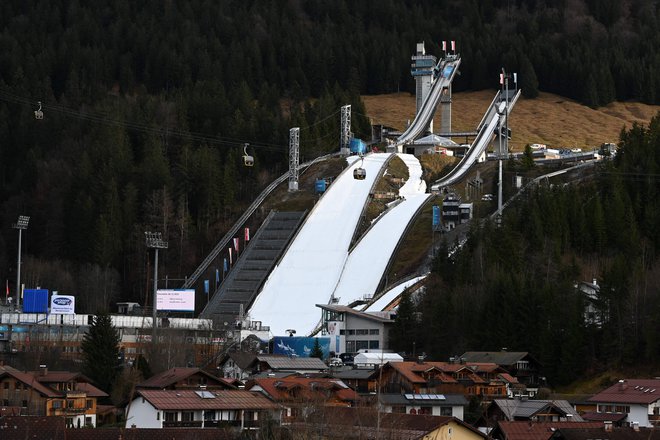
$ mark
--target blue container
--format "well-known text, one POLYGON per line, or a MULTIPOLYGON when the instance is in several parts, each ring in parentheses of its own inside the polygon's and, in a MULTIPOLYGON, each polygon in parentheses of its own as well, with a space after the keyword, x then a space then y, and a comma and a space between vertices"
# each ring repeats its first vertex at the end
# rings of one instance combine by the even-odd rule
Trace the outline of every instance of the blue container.
POLYGON ((48 290, 44 289, 25 289, 23 293, 23 313, 48 313, 48 290))
POLYGON ((352 138, 350 141, 349 146, 350 152, 353 154, 365 154, 366 152, 366 144, 360 139, 356 138, 352 138))
POLYGON ((324 193, 326 189, 326 180, 324 179, 317 179, 315 183, 315 191, 317 194, 324 193))

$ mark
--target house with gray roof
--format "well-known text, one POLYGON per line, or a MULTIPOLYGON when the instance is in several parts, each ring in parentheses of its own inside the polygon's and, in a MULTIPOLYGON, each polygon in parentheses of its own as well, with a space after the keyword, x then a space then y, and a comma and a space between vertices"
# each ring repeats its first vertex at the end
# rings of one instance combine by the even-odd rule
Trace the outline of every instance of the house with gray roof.
POLYGON ((478 425, 485 426, 494 426, 497 422, 504 421, 556 422, 581 422, 585 420, 581 417, 568 401, 564 400, 531 400, 524 398, 517 398, 515 399, 494 399, 487 408, 485 414, 485 420, 480 420, 478 425))

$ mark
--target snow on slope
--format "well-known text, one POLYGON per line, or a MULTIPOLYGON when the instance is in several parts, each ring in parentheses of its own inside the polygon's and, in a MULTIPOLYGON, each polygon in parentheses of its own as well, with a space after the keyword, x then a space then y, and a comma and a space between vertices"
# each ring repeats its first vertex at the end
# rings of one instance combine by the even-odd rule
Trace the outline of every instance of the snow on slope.
POLYGON ((427 184, 421 179, 422 173, 421 165, 415 155, 405 154, 397 154, 409 168, 409 177, 405 184, 400 188, 399 193, 404 198, 402 202, 385 212, 359 242, 348 257, 335 292, 335 296, 341 304, 347 305, 355 300, 374 295, 384 272, 395 249, 408 224, 430 195, 425 193, 427 184))
POLYGON ((353 162, 329 187, 310 213, 281 261, 273 270, 251 308, 249 314, 252 319, 261 321, 270 328, 273 335, 284 335, 287 328, 296 329, 299 335, 309 334, 320 321, 321 311, 315 304, 327 304, 338 281, 348 254, 349 245, 373 182, 380 176, 382 166, 390 155, 386 152, 366 155, 362 166, 367 174, 365 181, 353 180, 353 170, 361 164, 359 160, 353 162))
POLYGON ((427 274, 408 280, 393 287, 382 295, 380 298, 362 309, 362 311, 370 311, 368 312, 382 311, 407 288, 422 280, 428 276, 427 274))

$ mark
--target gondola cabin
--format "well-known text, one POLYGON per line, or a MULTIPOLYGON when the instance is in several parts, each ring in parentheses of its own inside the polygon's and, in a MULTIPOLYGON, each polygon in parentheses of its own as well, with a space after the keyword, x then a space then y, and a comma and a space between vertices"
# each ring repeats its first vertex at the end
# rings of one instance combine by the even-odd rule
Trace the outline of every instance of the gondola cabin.
POLYGON ((366 176, 366 171, 364 168, 358 167, 353 171, 353 175, 354 179, 359 180, 365 180, 366 176))

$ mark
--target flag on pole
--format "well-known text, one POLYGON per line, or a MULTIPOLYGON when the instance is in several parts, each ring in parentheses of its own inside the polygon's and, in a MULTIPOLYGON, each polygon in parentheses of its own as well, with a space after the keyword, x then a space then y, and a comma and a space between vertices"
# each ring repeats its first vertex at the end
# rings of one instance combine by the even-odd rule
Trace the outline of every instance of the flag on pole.
POLYGON ((233 263, 232 252, 232 248, 230 247, 228 248, 229 256, 229 262, 231 266, 233 263))
POLYGON ((447 42, 446 41, 442 41, 442 49, 445 53, 446 52, 447 44, 446 44, 447 42))
POLYGON ((226 258, 224 258, 223 273, 226 273, 228 270, 228 263, 226 258))
POLYGON ((238 255, 239 249, 239 239, 237 238, 233 238, 233 245, 236 252, 238 255))
POLYGON ((451 49, 454 53, 455 51, 455 42, 453 39, 451 42, 451 49))
POLYGON ((244 231, 244 241, 247 242, 250 240, 250 231, 248 227, 246 227, 244 231))
POLYGON ((215 274, 216 276, 216 286, 219 283, 220 279, 219 269, 216 268, 215 274))
POLYGON ((204 280, 204 285, 205 293, 208 294, 210 289, 209 282, 209 280, 204 280))

